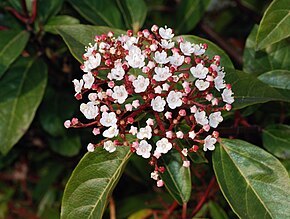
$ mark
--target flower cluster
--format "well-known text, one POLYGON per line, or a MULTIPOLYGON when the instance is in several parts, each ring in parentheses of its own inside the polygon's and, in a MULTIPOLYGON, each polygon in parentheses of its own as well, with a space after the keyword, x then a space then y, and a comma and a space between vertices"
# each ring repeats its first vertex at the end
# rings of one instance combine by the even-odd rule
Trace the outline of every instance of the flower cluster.
POLYGON ((189 167, 190 162, 187 158, 188 153, 195 153, 202 145, 204 151, 215 149, 215 144, 219 135, 217 131, 210 131, 218 126, 223 120, 221 111, 230 109, 234 99, 230 84, 226 84, 224 68, 220 66, 220 57, 216 54, 212 59, 206 55, 207 45, 189 42, 180 37, 173 40, 174 35, 172 28, 160 28, 154 25, 150 31, 146 29, 138 32, 136 37, 129 29, 126 35, 116 36, 111 32, 95 37, 95 43, 86 47, 83 57, 84 61, 81 68, 84 73, 81 80, 73 80, 77 99, 85 99, 86 101, 80 105, 80 110, 87 120, 94 120, 86 125, 75 118, 65 122, 65 127, 86 127, 91 126, 94 135, 102 135, 105 139, 97 144, 90 143, 87 147, 88 151, 93 151, 97 146, 101 146, 110 153, 114 152, 117 146, 123 145, 131 147, 131 151, 146 159, 150 159, 150 164, 155 167, 150 177, 157 181, 157 186, 162 186, 163 182, 160 178, 160 172, 164 172, 164 167, 158 165, 158 159, 174 149, 178 151, 183 160, 183 167, 189 167), (189 143, 188 147, 179 143, 183 141, 189 143))

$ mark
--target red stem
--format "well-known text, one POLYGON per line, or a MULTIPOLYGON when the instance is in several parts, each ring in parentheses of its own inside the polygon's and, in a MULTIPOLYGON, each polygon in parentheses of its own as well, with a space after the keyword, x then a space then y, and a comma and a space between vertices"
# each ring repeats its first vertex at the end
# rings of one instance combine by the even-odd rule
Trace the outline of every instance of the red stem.
POLYGON ((193 211, 191 215, 191 217, 194 217, 195 214, 198 213, 199 209, 200 210, 207 198, 211 189, 215 183, 216 179, 215 176, 213 176, 203 196, 193 211))
POLYGON ((182 213, 182 219, 186 219, 187 207, 187 203, 185 203, 183 204, 182 213))
POLYGON ((158 113, 155 111, 154 110, 154 115, 158 124, 160 128, 163 133, 164 135, 166 131, 163 125, 158 113))
POLYGON ((32 13, 31 17, 29 21, 30 24, 34 23, 35 19, 36 19, 37 11, 37 0, 33 0, 32 3, 32 13))
POLYGON ((179 204, 175 201, 174 201, 168 210, 166 214, 163 214, 165 215, 161 218, 163 219, 167 219, 176 208, 178 205, 179 204))
POLYGON ((27 23, 28 19, 20 14, 18 11, 13 8, 9 7, 5 7, 5 11, 6 10, 10 12, 18 19, 22 22, 25 23, 27 23))
POLYGON ((27 17, 28 19, 29 16, 27 8, 26 1, 25 0, 21 0, 21 4, 23 11, 23 12, 26 18, 27 17))

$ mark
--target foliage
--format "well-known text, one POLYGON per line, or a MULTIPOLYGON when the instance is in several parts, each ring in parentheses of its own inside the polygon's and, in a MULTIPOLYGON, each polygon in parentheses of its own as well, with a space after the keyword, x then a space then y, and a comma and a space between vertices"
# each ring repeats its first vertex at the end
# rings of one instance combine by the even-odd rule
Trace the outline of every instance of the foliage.
MULTIPOLYGON (((289 34, 290 10, 288 0, 260 1, 251 0, 235 1, 220 0, 216 1, 132 0, 86 0, 54 1, 36 0, 10 0, 0 2, 0 172, 0 218, 114 218, 156 218, 160 215, 164 218, 290 218, 289 202, 290 148, 289 129, 290 114, 289 105, 290 53, 289 34), (232 86, 235 98, 234 111, 224 113, 224 121, 218 129, 221 138, 214 152, 204 153, 201 149, 188 155, 192 163, 190 168, 183 167, 181 158, 173 153, 163 159, 165 170, 161 177, 165 183, 165 188, 158 188, 150 178, 151 168, 147 161, 131 153, 128 147, 119 147, 116 152, 110 154, 101 147, 92 153, 86 153, 85 145, 92 141, 91 129, 66 130, 62 122, 73 116, 81 116, 78 104, 74 98, 72 80, 80 77, 80 64, 85 46, 93 42, 95 36, 113 30, 115 35, 126 34, 126 29, 132 29, 135 35, 141 29, 150 28, 153 24, 171 26, 176 34, 193 43, 208 43, 208 56, 219 54, 227 75, 226 79, 232 86)), ((138 119, 142 124, 151 112, 145 112, 138 119)), ((186 147, 187 141, 180 141, 180 148, 186 147)), ((100 137, 94 137, 94 141, 100 141, 100 137)))

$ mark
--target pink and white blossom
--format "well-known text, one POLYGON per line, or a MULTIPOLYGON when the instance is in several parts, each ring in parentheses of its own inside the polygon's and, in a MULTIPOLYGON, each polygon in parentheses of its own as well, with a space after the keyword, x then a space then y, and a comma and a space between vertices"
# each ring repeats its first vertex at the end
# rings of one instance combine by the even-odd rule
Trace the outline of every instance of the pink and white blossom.
POLYGON ((145 76, 139 75, 138 75, 137 79, 134 80, 132 84, 133 84, 134 88, 134 91, 137 93, 145 92, 150 82, 149 83, 149 79, 144 77, 145 76))
POLYGON ((168 151, 172 149, 172 143, 167 140, 169 139, 165 138, 163 138, 159 140, 156 143, 156 151, 160 153, 166 154, 168 151))
POLYGON ((152 109, 155 111, 160 112, 164 111, 164 108, 166 104, 165 100, 162 97, 159 96, 155 97, 153 100, 152 98, 151 105, 152 109))
POLYGON ((203 150, 205 151, 209 150, 211 151, 215 149, 215 145, 213 144, 215 144, 217 140, 210 135, 209 135, 204 139, 203 150))
POLYGON ((152 146, 145 140, 141 140, 137 148, 136 149, 136 154, 143 157, 143 158, 147 158, 146 159, 150 157, 151 155, 152 146))
POLYGON ((182 93, 181 92, 171 91, 170 91, 166 99, 166 100, 168 104, 169 108, 174 109, 181 106, 182 104, 182 99, 181 101, 182 95, 182 93))
POLYGON ((116 151, 116 146, 113 141, 109 140, 107 141, 105 141, 104 144, 103 148, 110 153, 114 153, 112 152, 116 151))
POLYGON ((80 106, 80 110, 84 115, 87 119, 93 119, 99 114, 99 110, 98 106, 96 106, 93 102, 90 102, 86 103, 82 103, 80 106))
POLYGON ((120 85, 122 86, 115 86, 113 89, 112 98, 116 99, 119 104, 120 104, 124 103, 128 96, 128 93, 124 85, 120 85))

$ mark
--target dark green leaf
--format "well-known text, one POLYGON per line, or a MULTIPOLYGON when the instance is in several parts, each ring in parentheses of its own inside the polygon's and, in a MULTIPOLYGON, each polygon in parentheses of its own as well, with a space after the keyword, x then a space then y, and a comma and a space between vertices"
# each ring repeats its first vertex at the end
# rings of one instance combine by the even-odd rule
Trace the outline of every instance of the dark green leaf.
POLYGON ((290 90, 290 71, 284 70, 276 70, 268 72, 267 72, 259 76, 258 79, 262 81, 266 84, 270 85, 272 87, 282 89, 290 90))
POLYGON ((65 0, 48 0, 50 1, 44 0, 38 0, 37 3, 37 19, 43 23, 44 23, 51 17, 52 17, 57 14, 60 10, 63 4, 63 1, 65 0))
POLYGON ((94 0, 96 1, 86 0, 81 1, 79 0, 71 0, 69 1, 68 1, 85 19, 93 24, 98 25, 102 25, 109 26, 115 28, 122 28, 124 27, 120 11, 119 10, 115 1, 116 0, 94 0))
POLYGON ((264 49, 259 51, 255 51, 255 41, 257 33, 257 26, 254 27, 248 38, 246 42, 243 58, 244 65, 243 70, 248 73, 261 74, 273 70, 281 69, 290 70, 290 62, 288 61, 290 58, 290 45, 287 40, 283 40, 277 43, 268 46, 264 49))
POLYGON ((182 0, 178 6, 177 11, 177 15, 175 21, 176 21, 175 28, 176 26, 175 31, 179 33, 186 33, 193 29, 198 22, 202 17, 208 6, 210 2, 210 0, 182 0))
POLYGON ((117 183, 120 178, 128 160, 131 155, 129 147, 118 147, 116 151, 112 153, 109 153, 99 146, 93 153, 87 153, 79 163, 73 172, 66 186, 62 202, 61 217, 63 219, 67 218, 70 219, 96 219, 101 218, 107 205, 108 198, 112 192, 117 183))
POLYGON ((227 219, 229 218, 224 210, 216 203, 212 201, 210 201, 208 205, 211 217, 211 219, 227 219))
POLYGON ((236 140, 222 139, 213 154, 213 166, 218 182, 223 193, 233 210, 239 217, 244 219, 251 218, 290 218, 290 210, 289 206, 290 200, 290 180, 287 172, 278 159, 260 148, 244 141, 236 140))
POLYGON ((70 25, 79 24, 80 22, 78 19, 67 15, 57 15, 59 16, 55 16, 51 18, 50 18, 44 27, 44 30, 53 34, 58 34, 57 30, 55 28, 60 25, 70 25))
POLYGON ((184 167, 183 166, 183 162, 181 158, 181 155, 177 152, 171 152, 161 157, 164 162, 165 169, 165 171, 161 176, 161 177, 164 182, 165 186, 174 199, 181 205, 184 203, 187 203, 191 195, 191 179, 190 168, 184 167))
POLYGON ((234 69, 232 62, 227 54, 215 44, 210 41, 196 36, 190 35, 182 35, 181 37, 185 38, 183 39, 185 40, 195 44, 204 43, 208 44, 208 48, 206 52, 206 56, 207 55, 211 58, 212 58, 216 55, 219 55, 221 58, 221 66, 225 67, 225 70, 226 72, 230 70, 234 69))
POLYGON ((145 0, 117 0, 118 6, 119 6, 126 23, 129 28, 132 28, 134 33, 137 33, 138 31, 142 26, 145 20, 147 13, 147 7, 145 2, 143 1, 145 0))
POLYGON ((277 42, 290 36, 290 32, 289 28, 290 24, 290 7, 289 0, 274 0, 265 12, 259 26, 258 32, 256 40, 256 47, 257 49, 261 49, 265 48, 270 45, 277 42))
POLYGON ((0 85, 1 89, 0 96, 0 150, 4 155, 14 146, 23 135, 25 133, 33 119, 36 111, 42 99, 46 85, 47 75, 47 68, 44 62, 39 59, 21 58, 15 63, 13 65, 0 81, 0 85))
POLYGON ((56 138, 50 138, 49 141, 49 145, 52 150, 57 153, 64 156, 70 157, 74 156, 78 154, 81 148, 81 143, 80 136, 76 133, 72 133, 56 138))
POLYGON ((60 26, 56 28, 58 32, 62 37, 69 48, 73 56, 80 62, 82 62, 82 56, 85 51, 85 46, 88 46, 89 43, 93 43, 94 41, 95 36, 98 35, 112 31, 117 35, 118 35, 126 32, 124 32, 120 30, 107 27, 96 26, 84 25, 66 25, 64 26, 60 26))
POLYGON ((290 160, 282 160, 280 161, 286 169, 289 175, 290 178, 290 160))
POLYGON ((274 124, 276 125, 271 125, 267 127, 263 130, 263 135, 262 135, 264 147, 270 152, 276 156, 282 159, 290 159, 290 126, 279 124, 274 124))
POLYGON ((235 102, 233 104, 234 108, 238 109, 243 108, 247 106, 259 103, 263 103, 271 101, 290 101, 286 97, 282 96, 278 91, 257 79, 255 76, 238 71, 234 72, 236 73, 231 72, 226 75, 226 82, 231 84, 234 94, 235 98, 235 102))
POLYGON ((26 31, 7 30, 3 31, 0 32, 1 35, 0 40, 0 79, 4 73, 8 68, 16 59, 21 53, 25 47, 28 41, 29 37, 29 33, 26 31))

